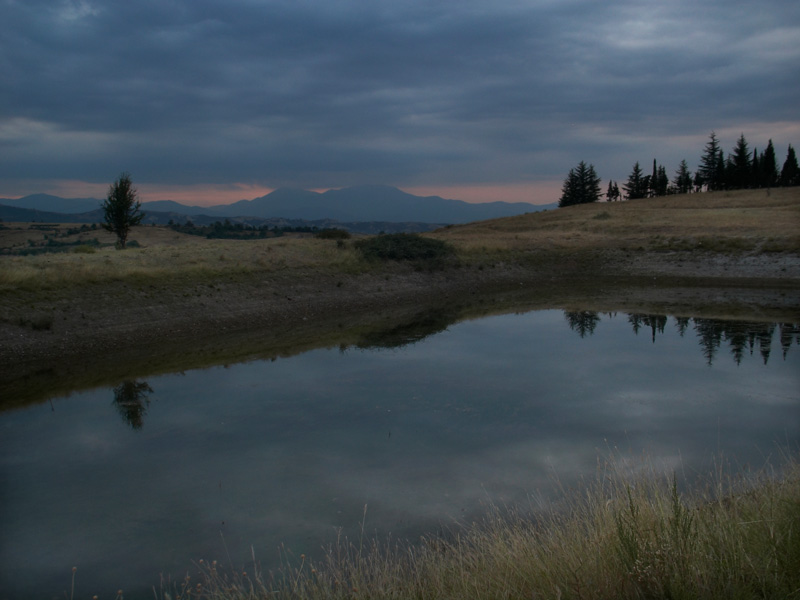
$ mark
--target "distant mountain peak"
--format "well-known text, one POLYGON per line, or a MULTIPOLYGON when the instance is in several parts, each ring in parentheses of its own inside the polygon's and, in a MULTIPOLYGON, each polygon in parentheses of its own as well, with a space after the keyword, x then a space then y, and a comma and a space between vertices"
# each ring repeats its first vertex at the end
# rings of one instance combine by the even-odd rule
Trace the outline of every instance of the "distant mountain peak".
MULTIPOLYGON (((522 214, 552 207, 521 203, 492 202, 480 204, 442 198, 438 196, 416 196, 393 186, 380 184, 365 184, 320 192, 290 187, 280 187, 268 194, 251 200, 243 200, 230 204, 205 207, 184 205, 173 201, 142 202, 144 210, 159 211, 188 216, 206 215, 217 218, 243 217, 297 219, 312 221, 325 219, 346 222, 372 222, 456 224, 522 214)), ((0 199, 0 203, 9 206, 58 213, 81 213, 99 209, 102 201, 95 199, 67 199, 45 194, 35 194, 18 200, 0 199)))

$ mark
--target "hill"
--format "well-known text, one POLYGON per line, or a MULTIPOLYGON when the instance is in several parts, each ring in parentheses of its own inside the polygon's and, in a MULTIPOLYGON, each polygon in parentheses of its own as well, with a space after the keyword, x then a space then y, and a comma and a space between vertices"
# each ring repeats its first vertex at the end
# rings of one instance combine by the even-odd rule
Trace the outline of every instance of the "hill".
POLYGON ((328 218, 343 221, 383 221, 394 222, 413 221, 433 223, 457 224, 534 212, 556 206, 552 205, 543 206, 526 203, 493 202, 476 204, 433 196, 422 197, 407 193, 395 187, 374 185, 350 187, 318 193, 312 191, 280 188, 267 195, 251 200, 244 200, 230 205, 210 207, 212 213, 224 216, 249 216, 297 218, 310 220, 328 218))
MULTIPOLYGON (((142 202, 142 208, 150 216, 145 222, 165 225, 170 219, 178 221, 190 218, 196 222, 212 221, 222 218, 236 219, 244 223, 248 219, 280 219, 310 221, 371 222, 396 223, 456 224, 535 212, 556 206, 524 203, 494 202, 475 204, 433 196, 423 197, 410 194, 391 186, 357 186, 320 193, 301 189, 280 188, 264 196, 249 200, 243 200, 230 204, 205 207, 185 205, 171 200, 142 202)), ((95 214, 102 201, 97 199, 65 198, 42 194, 36 194, 17 199, 0 199, 0 219, 21 221, 59 221, 52 214, 58 213, 67 215, 61 222, 97 222, 95 214), (51 214, 9 212, 8 207, 51 214)), ((416 227, 413 231, 425 231, 431 227, 416 227)))
POLYGON ((99 209, 103 201, 98 199, 90 198, 64 198, 57 196, 45 194, 33 194, 17 199, 0 198, 0 204, 7 206, 44 212, 73 214, 90 212, 99 209))

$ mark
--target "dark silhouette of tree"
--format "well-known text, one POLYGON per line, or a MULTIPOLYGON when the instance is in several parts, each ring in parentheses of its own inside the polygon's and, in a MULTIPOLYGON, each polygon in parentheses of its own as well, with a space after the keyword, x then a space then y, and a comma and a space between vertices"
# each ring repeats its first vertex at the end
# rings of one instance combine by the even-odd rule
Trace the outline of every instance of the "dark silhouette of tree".
POLYGON ((715 190, 724 190, 728 188, 728 179, 730 171, 729 164, 730 166, 730 161, 725 161, 724 152, 720 150, 717 161, 717 166, 715 176, 715 190))
POLYGON ((595 202, 599 200, 601 195, 600 183, 601 179, 597 176, 593 165, 588 165, 582 160, 575 169, 571 169, 562 187, 562 195, 559 201, 559 207, 595 202))
POLYGON ((656 335, 658 333, 663 334, 667 321, 667 315, 659 315, 639 314, 633 313, 628 315, 628 320, 632 327, 634 333, 638 335, 639 330, 643 327, 649 327, 651 330, 651 338, 653 343, 655 343, 656 335))
POLYGON ((758 333, 757 331, 760 352, 765 365, 767 364, 771 351, 771 344, 775 328, 775 324, 763 323, 759 324, 758 333))
POLYGON ((758 155, 757 148, 755 148, 752 156, 751 163, 750 186, 752 188, 757 188, 761 187, 762 174, 760 161, 758 155))
POLYGON ((674 317, 677 329, 680 336, 683 337, 690 324, 691 319, 687 317, 674 317))
POLYGON ((117 245, 120 250, 125 248, 130 228, 139 224, 145 215, 140 210, 142 205, 137 199, 137 191, 133 186, 129 173, 122 173, 117 181, 110 186, 108 195, 102 206, 104 214, 104 222, 103 227, 117 236, 118 241, 117 245))
POLYGON ((743 134, 741 134, 737 141, 736 145, 730 159, 730 164, 729 189, 745 189, 751 187, 753 168, 748 144, 743 134))
POLYGON ((787 152, 787 156, 782 168, 780 178, 780 185, 786 187, 800 185, 800 169, 794 148, 790 144, 787 152))
POLYGON ((726 333, 726 338, 728 341, 735 361, 737 365, 740 365, 748 342, 747 328, 743 326, 744 327, 736 327, 726 333))
POLYGON ((766 150, 760 155, 759 162, 759 186, 769 188, 777 185, 779 175, 777 168, 777 160, 772 140, 770 138, 766 150))
POLYGON ((784 323, 780 325, 780 340, 782 351, 782 356, 784 360, 793 342, 796 344, 800 345, 800 324, 792 324, 784 323))
POLYGON ((694 319, 694 328, 699 338, 699 341, 708 365, 711 366, 713 362, 714 356, 721 343, 723 332, 723 322, 713 319, 694 319))
POLYGON ((691 173, 690 172, 686 161, 684 158, 681 162, 673 180, 674 188, 675 186, 676 193, 681 194, 689 193, 692 189, 693 182, 691 173))
POLYGON ((596 327, 600 320, 599 313, 592 311, 565 311, 564 314, 570 328, 578 333, 581 338, 583 338, 594 333, 596 327))
POLYGON ((616 182, 609 180, 608 188, 606 193, 607 201, 611 202, 612 201, 617 201, 621 199, 621 196, 619 188, 616 182))
POLYGON ((706 145, 698 167, 697 172, 701 181, 701 185, 705 185, 708 191, 712 191, 719 189, 718 170, 721 153, 718 140, 714 131, 712 131, 709 140, 706 145))
POLYGON ((693 184, 695 192, 700 192, 704 183, 701 175, 699 171, 696 171, 693 178, 693 184))
POLYGON ((669 180, 666 174, 666 169, 662 166, 658 165, 656 159, 654 159, 652 173, 648 180, 649 197, 655 197, 664 196, 668 193, 669 180))
POLYGON ((627 182, 622 185, 628 199, 637 199, 646 197, 649 186, 649 178, 644 177, 642 170, 637 160, 629 176, 627 182))
POLYGON ((127 380, 114 388, 114 404, 125 422, 129 424, 132 429, 139 430, 143 427, 144 418, 150 403, 149 395, 153 393, 152 388, 145 382, 131 380, 127 380))

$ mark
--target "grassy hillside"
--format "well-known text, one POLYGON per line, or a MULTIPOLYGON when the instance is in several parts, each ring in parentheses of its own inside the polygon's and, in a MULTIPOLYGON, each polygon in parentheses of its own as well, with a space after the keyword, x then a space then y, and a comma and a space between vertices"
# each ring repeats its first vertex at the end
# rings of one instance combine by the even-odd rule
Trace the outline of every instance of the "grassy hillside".
MULTIPOLYGON (((455 246, 459 266, 483 268, 503 261, 525 265, 533 259, 552 261, 563 255, 572 259, 583 254, 596 258, 599 251, 651 252, 690 251, 732 253, 800 253, 800 187, 765 190, 697 194, 615 203, 599 203, 445 228, 427 235, 455 246)), ((7 224, 0 232, 0 251, 17 251, 46 243, 65 252, 23 256, 0 255, 0 293, 14 289, 47 290, 113 281, 128 281, 141 285, 158 283, 176 285, 223 279, 227 281, 270 274, 312 275, 317 273, 354 275, 392 267, 366 262, 351 241, 343 244, 302 235, 262 240, 209 240, 179 233, 163 227, 137 227, 130 237, 140 246, 120 252, 113 249, 113 237, 102 229, 78 231, 73 225, 7 224)))
POLYGON ((466 254, 482 249, 525 251, 537 249, 561 249, 572 250, 595 249, 646 250, 694 250, 753 252, 800 252, 800 188, 781 188, 773 190, 746 190, 683 195, 610 203, 604 202, 570 207, 517 217, 451 227, 439 233, 439 237, 454 244, 466 254))

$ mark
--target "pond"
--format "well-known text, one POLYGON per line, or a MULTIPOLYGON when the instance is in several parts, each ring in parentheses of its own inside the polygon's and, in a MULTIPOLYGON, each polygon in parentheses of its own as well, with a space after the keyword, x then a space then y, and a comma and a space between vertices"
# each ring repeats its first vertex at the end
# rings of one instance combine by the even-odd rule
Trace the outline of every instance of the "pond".
POLYGON ((78 392, 0 414, 2 450, 0 586, 6 597, 63 597, 76 565, 76 588, 85 596, 112 597, 119 588, 129 597, 151 597, 161 575, 180 580, 199 558, 246 565, 253 551, 265 570, 277 568, 283 558, 304 554, 320 559, 321 547, 341 537, 386 536, 411 540, 481 516, 492 505, 532 505, 553 494, 556 480, 566 488, 595 473, 598 460, 610 454, 651 463, 692 481, 723 459, 735 468, 762 466, 783 449, 796 449, 800 438, 800 325, 647 315, 543 310, 493 316, 454 323, 436 311, 363 338, 358 344, 312 350, 299 355, 123 381, 109 387, 78 392))

